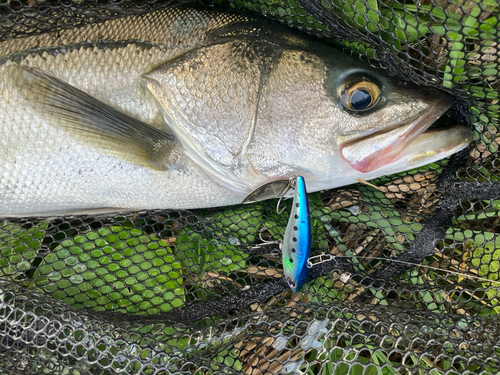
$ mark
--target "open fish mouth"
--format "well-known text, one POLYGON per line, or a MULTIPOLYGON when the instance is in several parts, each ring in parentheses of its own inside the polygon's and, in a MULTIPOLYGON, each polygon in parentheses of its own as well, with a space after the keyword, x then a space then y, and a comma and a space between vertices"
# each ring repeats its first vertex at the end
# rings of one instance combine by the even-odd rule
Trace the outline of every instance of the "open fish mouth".
MULTIPOLYGON (((352 139, 343 143, 340 148, 340 152, 343 159, 347 161, 353 168, 360 172, 365 173, 373 171, 396 161, 401 154, 408 154, 409 149, 420 149, 419 144, 423 142, 429 147, 433 147, 432 142, 429 142, 429 137, 424 134, 432 125, 451 105, 451 100, 447 97, 443 97, 429 107, 425 112, 396 125, 378 132, 352 139)), ((466 136, 466 133, 453 131, 454 136, 448 139, 445 137, 438 137, 439 143, 435 148, 427 150, 431 152, 446 149, 453 149, 457 148, 457 143, 462 144, 464 139, 459 139, 460 136, 466 136)), ((446 132, 450 129, 445 129, 439 130, 433 129, 432 132, 446 132)))

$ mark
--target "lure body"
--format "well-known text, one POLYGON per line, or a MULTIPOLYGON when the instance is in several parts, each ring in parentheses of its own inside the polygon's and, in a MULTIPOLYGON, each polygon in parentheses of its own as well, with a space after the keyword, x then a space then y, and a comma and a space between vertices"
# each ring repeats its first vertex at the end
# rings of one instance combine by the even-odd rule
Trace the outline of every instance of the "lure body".
POLYGON ((297 176, 294 183, 295 187, 292 209, 285 233, 282 246, 282 255, 285 278, 289 286, 295 292, 299 291, 306 280, 308 273, 307 261, 310 257, 311 245, 311 226, 308 202, 305 182, 303 177, 297 176))

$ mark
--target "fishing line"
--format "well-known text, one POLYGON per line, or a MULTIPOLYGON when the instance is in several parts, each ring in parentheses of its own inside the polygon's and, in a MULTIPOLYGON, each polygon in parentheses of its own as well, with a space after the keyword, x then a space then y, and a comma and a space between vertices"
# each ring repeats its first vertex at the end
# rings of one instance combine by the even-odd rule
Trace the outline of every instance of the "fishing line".
POLYGON ((320 254, 309 258, 308 265, 311 264, 311 267, 315 267, 315 266, 324 262, 333 261, 334 263, 337 259, 342 258, 356 259, 373 260, 390 261, 400 263, 417 267, 424 267, 431 270, 440 271, 448 273, 457 276, 461 276, 465 278, 470 278, 485 282, 495 283, 500 286, 500 281, 492 280, 479 276, 472 275, 458 271, 453 271, 437 267, 426 265, 419 263, 419 264, 401 260, 381 257, 359 256, 351 255, 347 255, 337 256, 330 254, 320 254), (315 263, 313 263, 310 261, 316 257, 323 257, 328 258, 315 263))
MULTIPOLYGON (((118 313, 103 313, 110 318, 130 321, 153 322, 157 321, 164 322, 178 322, 186 323, 221 314, 232 314, 254 303, 262 303, 268 298, 290 290, 284 277, 251 287, 236 294, 224 296, 214 300, 201 301, 193 305, 177 309, 161 314, 149 316, 137 316, 118 313)), ((466 278, 471 278, 481 281, 500 285, 500 281, 491 280, 457 271, 452 271, 436 267, 413 263, 390 258, 359 256, 337 256, 330 254, 319 254, 308 259, 321 256, 328 258, 316 263, 311 267, 307 281, 310 282, 319 277, 327 276, 334 272, 340 273, 340 280, 345 283, 351 279, 367 287, 377 287, 380 280, 372 279, 370 275, 360 275, 347 260, 351 258, 397 262, 418 267, 425 267, 437 271, 441 271, 466 278)))

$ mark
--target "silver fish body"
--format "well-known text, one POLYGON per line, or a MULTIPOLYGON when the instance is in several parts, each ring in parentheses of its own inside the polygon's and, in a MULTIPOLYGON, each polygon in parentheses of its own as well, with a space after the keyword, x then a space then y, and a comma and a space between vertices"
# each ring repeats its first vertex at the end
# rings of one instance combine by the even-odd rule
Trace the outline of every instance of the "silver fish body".
POLYGON ((422 165, 449 155, 467 145, 470 132, 464 128, 453 128, 423 150, 417 138, 450 104, 449 99, 439 91, 404 87, 382 73, 325 46, 267 22, 242 15, 184 8, 175 8, 37 36, 0 42, 0 216, 48 215, 89 210, 116 211, 136 209, 213 207, 240 203, 251 190, 264 183, 298 174, 307 178, 309 191, 335 187, 422 165), (370 110, 359 111, 346 108, 345 97, 362 94, 356 105, 364 105, 374 84, 380 92, 370 110), (348 91, 361 83, 354 95, 348 91))

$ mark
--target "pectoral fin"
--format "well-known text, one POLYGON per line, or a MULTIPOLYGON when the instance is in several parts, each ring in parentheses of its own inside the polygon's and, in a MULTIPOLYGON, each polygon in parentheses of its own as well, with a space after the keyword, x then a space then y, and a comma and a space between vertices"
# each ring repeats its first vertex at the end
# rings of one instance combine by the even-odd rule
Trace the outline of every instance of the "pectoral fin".
POLYGON ((260 186, 255 189, 250 193, 246 197, 242 202, 243 204, 247 204, 256 202, 264 200, 277 198, 283 195, 288 187, 290 183, 290 179, 284 179, 282 180, 277 180, 271 181, 260 186))
POLYGON ((13 66, 13 77, 18 91, 23 97, 48 124, 64 129, 73 136, 92 145, 103 149, 109 154, 126 161, 145 166, 149 168, 161 170, 166 168, 165 161, 170 152, 173 137, 121 112, 61 80, 39 69, 13 66))

